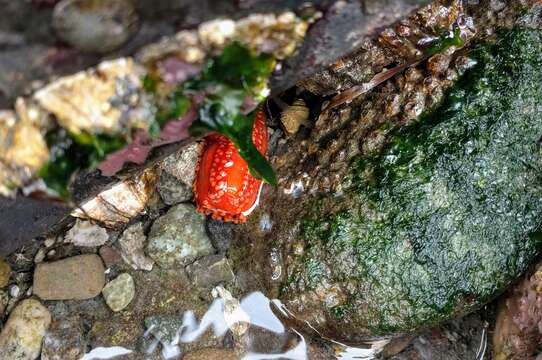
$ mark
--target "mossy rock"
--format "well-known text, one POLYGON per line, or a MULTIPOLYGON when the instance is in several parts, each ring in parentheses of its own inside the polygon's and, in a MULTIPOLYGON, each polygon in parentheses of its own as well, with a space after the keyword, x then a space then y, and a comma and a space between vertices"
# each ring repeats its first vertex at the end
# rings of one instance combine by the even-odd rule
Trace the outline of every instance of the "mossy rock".
MULTIPOLYGON (((250 250, 255 257, 250 265, 253 272, 263 274, 256 282, 268 289, 271 296, 278 296, 299 320, 306 321, 323 334, 343 341, 357 342, 368 337, 404 333, 435 324, 475 310, 494 298, 529 266, 538 253, 542 238, 539 232, 542 221, 542 152, 540 141, 542 134, 542 32, 537 30, 515 29, 501 32, 493 42, 475 46, 469 56, 477 60, 477 65, 464 74, 437 109, 421 118, 415 123, 392 133, 381 152, 356 157, 351 163, 342 194, 327 194, 316 197, 305 193, 297 202, 305 202, 302 210, 294 214, 263 207, 253 222, 257 224, 263 215, 272 214, 274 230, 262 236, 253 236, 250 250), (282 258, 282 280, 273 282, 269 262, 258 253, 274 251, 282 258)), ((240 253, 232 253, 234 258, 245 259, 240 253)))

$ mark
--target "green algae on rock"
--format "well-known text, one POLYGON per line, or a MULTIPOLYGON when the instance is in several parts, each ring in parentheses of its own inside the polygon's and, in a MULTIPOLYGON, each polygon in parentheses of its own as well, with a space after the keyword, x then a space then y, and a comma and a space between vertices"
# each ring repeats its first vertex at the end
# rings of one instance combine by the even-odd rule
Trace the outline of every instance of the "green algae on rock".
POLYGON ((476 309, 493 298, 526 269, 538 252, 541 242, 540 230, 542 209, 542 152, 539 141, 542 131, 542 31, 515 29, 500 33, 493 43, 475 46, 470 55, 478 64, 466 72, 437 109, 389 136, 383 150, 367 155, 359 155, 349 164, 349 174, 343 181, 343 194, 321 195, 302 211, 299 229, 291 239, 302 244, 300 252, 292 244, 284 245, 286 278, 280 289, 281 300, 302 320, 306 320, 323 333, 347 340, 406 332, 441 322, 476 309))

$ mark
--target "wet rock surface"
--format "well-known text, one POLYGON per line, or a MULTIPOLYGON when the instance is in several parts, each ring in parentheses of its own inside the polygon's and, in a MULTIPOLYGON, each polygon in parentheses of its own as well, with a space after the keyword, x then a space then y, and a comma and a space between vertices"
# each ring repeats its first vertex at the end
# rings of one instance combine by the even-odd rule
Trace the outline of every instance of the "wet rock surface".
POLYGON ((196 212, 194 206, 190 204, 180 204, 171 208, 166 214, 155 221, 152 226, 148 237, 147 254, 156 261, 158 265, 164 268, 169 268, 181 266, 189 264, 194 261, 199 257, 211 254, 214 250, 204 228, 204 217, 196 212))
POLYGON ((43 341, 43 345, 41 353, 41 359, 46 360, 78 360, 82 358, 86 351, 87 347, 87 341, 84 336, 85 332, 85 328, 82 317, 74 315, 53 320, 50 327, 46 333, 43 341))
POLYGON ((384 353, 386 359, 401 360, 420 360, 424 359, 447 360, 474 359, 491 359, 491 352, 488 343, 488 334, 487 323, 478 315, 474 314, 466 317, 455 320, 440 327, 427 330, 416 336, 407 337, 396 350, 398 352, 394 354, 385 354, 389 348, 385 348, 384 353))
POLYGON ((105 283, 105 279, 103 262, 99 256, 93 254, 76 256, 54 262, 46 262, 38 264, 34 273, 33 291, 36 295, 45 300, 70 300, 75 299, 80 300, 92 298, 99 295, 105 283))
POLYGON ((186 270, 190 278, 196 286, 204 288, 210 286, 217 285, 221 283, 229 283, 235 278, 227 258, 221 255, 211 255, 202 258, 187 266, 186 270))
POLYGON ((29 299, 21 302, 18 306, 14 308, 0 334, 0 358, 8 360, 33 360, 39 358, 43 338, 51 322, 51 316, 48 310, 38 301, 33 299, 29 299))
MULTIPOLYGON (((286 254, 277 250, 273 238, 292 223, 292 219, 284 209, 307 206, 303 199, 307 191, 337 190, 335 180, 325 179, 324 164, 331 164, 336 177, 340 178, 345 160, 361 151, 368 151, 378 147, 382 137, 372 135, 366 148, 359 150, 353 140, 348 144, 348 151, 344 152, 344 143, 332 141, 346 134, 353 139, 374 133, 355 130, 360 123, 371 127, 373 104, 360 109, 356 101, 353 106, 338 111, 320 120, 312 142, 327 149, 304 162, 289 175, 278 190, 298 197, 293 204, 287 201, 272 209, 262 208, 257 223, 230 248, 234 227, 209 219, 205 221, 205 231, 195 231, 208 236, 200 250, 187 257, 174 255, 185 249, 183 234, 192 232, 192 227, 177 226, 173 231, 165 230, 167 224, 190 223, 201 225, 199 221, 179 221, 178 216, 171 216, 160 225, 171 249, 150 249, 160 266, 152 266, 154 260, 146 254, 148 235, 154 219, 170 216, 166 207, 190 200, 192 178, 198 151, 192 151, 192 162, 183 158, 184 151, 166 165, 160 164, 162 175, 157 190, 164 203, 156 198, 141 202, 128 217, 112 213, 110 205, 102 203, 98 218, 112 221, 106 225, 122 229, 132 216, 146 210, 143 220, 127 228, 118 239, 113 234, 106 245, 85 240, 90 245, 62 243, 62 236, 56 241, 30 248, 8 260, 14 269, 10 278, 10 286, 0 290, 0 319, 14 313, 17 305, 32 293, 31 281, 35 263, 47 264, 55 260, 63 260, 81 252, 97 252, 96 246, 100 246, 100 255, 108 269, 106 276, 110 284, 123 275, 132 276, 137 285, 130 303, 120 311, 112 313, 105 294, 81 301, 46 301, 54 320, 44 339, 41 357, 45 359, 80 359, 84 353, 99 346, 123 346, 134 351, 126 359, 161 359, 160 344, 151 352, 154 339, 172 341, 182 321, 183 311, 194 310, 198 319, 204 314, 211 298, 210 287, 220 282, 234 293, 244 293, 252 289, 262 290, 264 282, 258 283, 260 274, 266 279, 285 276, 292 254, 301 255, 308 249, 295 242, 286 254), (238 269, 236 283, 226 261, 247 260, 239 249, 253 248, 258 256, 248 259, 258 264, 248 269, 238 269), (167 329, 162 333, 154 332, 145 340, 146 319, 155 319, 158 329, 167 329), (253 240, 265 236, 265 246, 253 240), (212 255, 215 251, 225 256, 212 255)), ((391 87, 389 83, 358 102, 374 102, 378 104, 376 113, 394 116, 398 123, 414 117, 439 99, 455 75, 449 68, 455 66, 460 73, 459 61, 448 57, 435 56, 430 60, 428 68, 420 67, 398 77, 391 87), (394 86, 405 89, 405 96, 396 96, 394 86)), ((392 356, 398 359, 453 359, 476 358, 479 338, 485 325, 476 320, 474 325, 464 326, 459 323, 425 331, 406 342, 392 356)), ((254 337, 249 339, 242 334, 220 338, 206 335, 193 344, 183 346, 184 358, 237 358, 253 344, 263 352, 272 346, 279 352, 298 342, 282 343, 274 341, 258 332, 250 332, 254 337)), ((287 167, 306 154, 314 155, 311 149, 291 147, 293 142, 302 141, 316 121, 313 117, 289 140, 280 139, 276 164, 287 167)), ((328 289, 323 275, 323 288, 299 300, 309 308, 314 300, 332 303, 340 296, 340 289, 328 289)), ((365 57, 352 72, 354 80, 341 78, 342 86, 365 79, 386 65, 384 60, 371 69, 363 68, 365 57)), ((502 23, 511 13, 510 6, 491 1, 489 7, 493 12, 487 15, 493 23, 502 23)), ((333 346, 309 344, 309 359, 334 359, 333 346)), ((398 59, 389 48, 383 54, 371 46, 369 50, 393 62, 398 59)), ((384 5, 368 1, 363 11, 376 12, 384 5)), ((318 85, 327 92, 326 86, 338 84, 329 79, 318 85)), ((53 54, 77 60, 79 56, 73 53, 53 54)), ((183 10, 197 6, 178 2, 176 6, 183 10)), ((167 6, 161 2, 153 5, 150 13, 167 6)), ((17 46, 18 37, 10 37, 9 46, 17 46)), ((333 263, 338 268, 347 261, 343 257, 333 263)), ((3 98, 2 75, 0 75, 0 105, 3 98)), ((395 31, 407 37, 408 28, 402 28, 395 31)), ((212 46, 212 33, 207 29, 209 40, 208 46, 212 46)), ((103 275, 103 267, 91 270, 103 275)), ((340 63, 332 71, 341 72, 340 63)), ((393 38, 393 33, 388 33, 387 41, 393 38)), ((138 3, 139 8, 152 6, 138 3)), ((336 308, 339 316, 344 309, 336 308)), ((352 70, 352 62, 345 65, 352 70)))
MULTIPOLYGON (((299 320, 300 327, 306 321, 331 337, 357 342, 365 336, 412 332, 417 328, 445 321, 459 314, 475 310, 509 284, 526 269, 536 255, 537 240, 527 241, 528 233, 538 227, 536 220, 528 231, 523 222, 501 228, 491 238, 500 240, 504 234, 515 238, 514 251, 507 251, 510 241, 501 242, 502 250, 483 255, 469 254, 465 243, 444 230, 462 223, 463 235, 477 242, 481 238, 469 230, 470 215, 463 221, 459 215, 474 197, 462 200, 454 195, 454 181, 437 181, 438 175, 430 171, 425 179, 414 180, 422 169, 423 159, 434 159, 437 153, 401 158, 412 149, 422 149, 413 142, 388 142, 388 135, 395 139, 414 134, 417 128, 413 124, 421 113, 435 107, 458 78, 454 63, 446 55, 432 57, 431 63, 414 67, 347 105, 321 115, 304 141, 293 140, 277 150, 273 159, 280 180, 278 189, 265 189, 260 209, 245 228, 239 228, 230 254, 239 269, 250 269, 245 280, 249 289, 266 287, 272 296, 280 296, 299 320), (404 203, 393 214, 381 212, 388 198, 392 204, 402 203, 402 194, 421 194, 409 207, 404 203), (371 169, 371 155, 382 154, 380 170, 371 169), (405 228, 385 241, 381 234, 406 224, 405 228), (472 270, 472 275, 457 281, 452 274, 469 272, 464 266, 472 270), (413 259, 420 255, 424 260, 398 266, 402 259, 413 259), (433 244, 439 244, 446 254, 439 255, 433 244), (389 193, 384 184, 398 184, 389 193), (267 228, 261 226, 267 216, 271 225, 267 228), (422 204, 424 196, 430 196, 429 204, 422 204), (440 210, 425 212, 426 205, 440 210), (432 226, 440 230, 432 237, 432 226), (394 170, 394 160, 406 167, 399 166, 394 170), (448 218, 446 225, 435 225, 448 218), (363 200, 354 200, 360 193, 363 200), (461 289, 450 291, 457 284, 461 289), (425 307, 428 302, 436 306, 425 307)), ((362 83, 395 59, 400 63, 413 48, 396 41, 393 30, 367 43, 364 49, 328 70, 327 75, 315 76, 311 81, 323 88, 306 86, 311 91, 346 89, 354 75, 362 83)), ((459 1, 448 7, 438 1, 401 24, 417 31, 438 23, 445 27, 449 26, 459 14, 459 1)), ((478 34, 494 31, 496 27, 510 27, 522 14, 521 6, 510 3, 498 16, 482 11, 484 6, 469 8, 478 34)), ((493 214, 492 205, 480 198, 470 204, 479 209, 472 215, 493 214)), ((448 159, 456 159, 480 171, 477 160, 464 153, 452 155, 448 159)), ((485 150, 492 154, 501 154, 500 141, 494 138, 485 150)), ((505 182, 517 185, 516 178, 534 176, 527 167, 505 182)), ((525 106, 515 104, 503 110, 509 120, 525 106)), ((537 103, 539 89, 531 91, 525 83, 522 91, 533 95, 528 102, 537 103)), ((516 135, 524 139, 526 147, 534 146, 536 135, 516 135)), ((541 195, 530 197, 519 187, 505 191, 519 192, 527 202, 541 195)), ((495 91, 496 99, 504 92, 512 90, 512 82, 495 91)), ((496 244, 480 242, 474 249, 495 249, 496 244)), ((524 39, 509 44, 529 44, 521 52, 526 55, 532 41, 524 39)), ((484 119, 501 118, 496 106, 490 105, 491 111, 497 111, 484 119)), ((484 199, 503 201, 497 190, 484 199)), ((514 160, 501 158, 500 168, 506 168, 514 160)), ((438 154, 448 153, 444 140, 438 154)), ((442 139, 447 138, 446 123, 442 128, 442 139)), ((505 45, 501 50, 505 55, 511 50, 505 45)), ((510 129, 505 122, 495 126, 510 129)), ((422 153, 433 147, 427 143, 422 153)), ((474 30, 468 28, 468 36, 473 36, 474 30)), ((462 186, 457 195, 465 194, 462 186)), ((430 169, 444 169, 436 165, 430 169)))
POLYGON ((494 359, 498 360, 511 359, 534 359, 539 357, 542 352, 542 313, 541 309, 542 299, 542 264, 538 263, 533 270, 528 272, 520 282, 510 289, 500 301, 498 307, 495 327, 492 339, 494 359))

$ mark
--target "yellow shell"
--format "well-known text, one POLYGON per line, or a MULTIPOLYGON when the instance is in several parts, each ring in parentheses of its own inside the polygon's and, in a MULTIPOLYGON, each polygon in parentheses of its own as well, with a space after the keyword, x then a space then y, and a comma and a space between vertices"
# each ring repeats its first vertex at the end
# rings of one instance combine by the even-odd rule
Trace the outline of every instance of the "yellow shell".
POLYGON ((284 110, 281 115, 281 122, 285 131, 287 135, 292 135, 296 133, 301 125, 308 126, 309 110, 305 103, 302 99, 296 99, 294 103, 284 110))

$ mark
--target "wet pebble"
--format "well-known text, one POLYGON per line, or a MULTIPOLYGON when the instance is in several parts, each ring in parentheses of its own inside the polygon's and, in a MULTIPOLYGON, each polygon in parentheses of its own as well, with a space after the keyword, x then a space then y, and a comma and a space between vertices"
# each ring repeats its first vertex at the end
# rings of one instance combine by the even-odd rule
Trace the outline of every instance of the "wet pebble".
POLYGON ((7 360, 33 360, 39 358, 43 337, 51 322, 51 316, 48 310, 38 301, 34 299, 28 299, 23 301, 14 308, 0 335, 0 359, 7 360))
POLYGON ((201 258, 186 268, 188 274, 193 283, 198 287, 203 288, 223 283, 227 283, 233 281, 234 275, 227 258, 222 255, 212 255, 201 258))
POLYGON ((106 284, 102 291, 105 300, 108 306, 115 312, 120 311, 127 307, 133 299, 135 295, 135 286, 134 281, 131 275, 127 273, 123 273, 113 280, 106 284))
POLYGON ((8 285, 11 273, 11 268, 10 266, 5 259, 1 258, 0 259, 0 288, 4 288, 8 285))
POLYGON ((100 257, 94 254, 81 255, 53 262, 46 262, 38 264, 34 273, 33 290, 35 294, 44 300, 78 300, 89 299, 99 295, 105 283, 104 266, 100 257))
POLYGON ((149 271, 153 269, 154 261, 144 253, 146 238, 143 227, 143 223, 136 223, 136 224, 129 226, 122 234, 118 241, 118 246, 120 250, 120 253, 124 261, 130 265, 135 270, 144 270, 149 271))
POLYGON ((83 0, 63 0, 55 6, 53 17, 53 25, 58 37, 75 47, 84 51, 104 53, 118 48, 124 43, 138 30, 138 17, 132 1, 128 0, 113 0, 105 1, 83 0))
POLYGON ((152 226, 148 237, 147 254, 156 261, 158 265, 164 268, 170 268, 178 266, 185 266, 193 262, 198 258, 215 252, 205 231, 204 224, 204 216, 197 213, 193 205, 189 204, 180 204, 171 208, 166 214, 155 221, 152 226))
POLYGON ((100 246, 106 243, 109 238, 107 231, 103 228, 88 221, 77 219, 75 225, 65 234, 64 241, 68 243, 73 243, 75 246, 92 247, 100 246))

